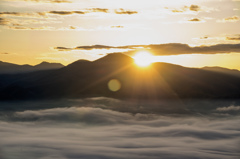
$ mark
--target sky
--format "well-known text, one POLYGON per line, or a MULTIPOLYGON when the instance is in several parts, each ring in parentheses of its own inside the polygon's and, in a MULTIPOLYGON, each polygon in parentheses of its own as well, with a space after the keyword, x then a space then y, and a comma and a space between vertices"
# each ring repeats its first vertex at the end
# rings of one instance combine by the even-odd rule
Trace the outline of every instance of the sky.
POLYGON ((66 65, 80 59, 95 60, 109 53, 122 52, 133 57, 138 51, 147 51, 154 55, 155 61, 172 63, 190 67, 217 66, 240 70, 240 0, 150 0, 54 0, 0 0, 0 60, 6 62, 21 64, 28 64, 35 65, 43 61, 56 62, 66 65))

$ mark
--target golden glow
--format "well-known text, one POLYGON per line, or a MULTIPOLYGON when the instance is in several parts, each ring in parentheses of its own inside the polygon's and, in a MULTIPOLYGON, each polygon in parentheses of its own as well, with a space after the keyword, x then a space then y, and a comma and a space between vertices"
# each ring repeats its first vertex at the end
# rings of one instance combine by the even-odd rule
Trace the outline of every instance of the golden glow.
POLYGON ((141 52, 139 52, 133 57, 135 61, 136 65, 140 66, 141 67, 146 67, 150 65, 152 62, 153 64, 153 57, 149 52, 143 51, 141 52))

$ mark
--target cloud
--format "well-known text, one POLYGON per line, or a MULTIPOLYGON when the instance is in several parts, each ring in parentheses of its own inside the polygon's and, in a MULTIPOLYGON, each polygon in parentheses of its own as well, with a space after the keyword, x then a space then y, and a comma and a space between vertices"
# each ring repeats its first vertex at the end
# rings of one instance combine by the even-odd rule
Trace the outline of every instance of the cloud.
POLYGON ((0 19, 0 25, 6 25, 10 24, 10 20, 9 19, 1 18, 0 19))
POLYGON ((202 21, 198 18, 194 18, 189 20, 189 21, 193 22, 197 22, 202 21))
POLYGON ((14 30, 56 30, 53 28, 48 26, 38 27, 34 27, 20 26, 9 26, 6 28, 14 30))
POLYGON ((85 12, 81 11, 50 11, 46 13, 52 14, 63 15, 79 14, 85 14, 85 12))
POLYGON ((90 10, 88 11, 95 12, 99 12, 108 13, 109 11, 109 9, 103 8, 92 8, 87 10, 90 10))
POLYGON ((189 10, 197 12, 201 10, 200 6, 196 5, 191 5, 189 8, 189 10))
POLYGON ((35 27, 24 26, 18 25, 20 26, 6 26, 7 29, 18 30, 25 30, 38 31, 36 30, 40 31, 42 30, 49 31, 92 31, 94 30, 82 28, 74 26, 62 27, 57 28, 49 26, 35 27))
POLYGON ((3 52, 5 53, 0 53, 0 54, 5 55, 9 55, 10 53, 3 52))
POLYGON ((225 23, 226 22, 236 22, 240 20, 239 16, 234 16, 226 18, 225 18, 221 20, 217 20, 217 22, 225 23))
POLYGON ((78 46, 74 48, 59 47, 55 47, 53 48, 59 51, 63 51, 74 50, 86 50, 101 49, 130 49, 135 47, 133 46, 115 46, 117 47, 113 46, 99 45, 93 45, 89 46, 78 46))
MULTIPOLYGON (((109 159, 113 158, 116 159, 150 159, 163 158, 168 159, 179 158, 190 159, 194 158, 198 159, 205 158, 211 159, 220 158, 239 158, 239 143, 240 131, 239 126, 240 118, 237 116, 218 118, 208 117, 167 116, 148 114, 132 114, 97 108, 75 107, 58 108, 37 110, 29 110, 4 114, 0 114, 0 128, 1 134, 0 141, 0 146, 2 158, 21 158, 31 159, 29 158, 42 159, 54 158, 65 159, 85 158, 92 159, 96 158, 109 159)), ((102 103, 103 108, 108 106, 102 103)), ((48 105, 51 103, 44 103, 48 105)))
POLYGON ((23 17, 38 18, 49 18, 46 16, 46 12, 30 12, 26 13, 25 11, 25 13, 21 12, 0 12, 0 17, 6 16, 10 16, 23 17))
MULTIPOLYGON (((69 15, 77 14, 82 15, 90 13, 97 13, 95 12, 102 13, 111 13, 111 11, 109 9, 105 8, 88 8, 84 10, 70 11, 66 11, 58 10, 60 11, 52 10, 54 11, 36 12, 0 12, 0 17, 4 17, 8 16, 15 17, 20 17, 37 18, 50 18, 49 15, 58 15, 62 16, 69 15)), ((137 11, 125 10, 121 8, 113 11, 115 12, 113 13, 118 14, 125 14, 132 15, 130 14, 135 14, 139 13, 137 11)))
POLYGON ((221 112, 235 111, 239 111, 240 110, 240 106, 230 106, 228 107, 220 107, 215 110, 221 112))
POLYGON ((208 46, 202 46, 190 47, 190 46, 186 44, 175 43, 171 43, 169 44, 151 45, 147 46, 149 47, 150 51, 152 51, 157 55, 168 55, 187 54, 212 54, 223 53, 240 52, 240 44, 220 44, 208 46))
MULTIPOLYGON (((182 8, 176 9, 170 9, 171 11, 171 12, 175 13, 179 13, 190 12, 188 11, 193 12, 197 12, 201 11, 201 7, 197 5, 193 5, 189 6, 183 6, 182 8)), ((169 8, 165 8, 168 9, 169 9, 169 8)))
POLYGON ((130 15, 134 14, 138 14, 138 12, 137 11, 125 10, 121 8, 114 11, 116 12, 114 13, 119 14, 126 14, 130 15))
POLYGON ((220 44, 207 46, 203 45, 201 46, 191 47, 187 44, 175 43, 170 43, 166 44, 162 44, 142 45, 137 45, 117 46, 95 45, 89 46, 79 46, 74 48, 58 47, 53 48, 60 51, 69 50, 83 50, 102 49, 124 49, 128 50, 130 49, 132 51, 123 52, 130 55, 135 54, 136 51, 143 50, 147 50, 154 54, 155 55, 171 55, 190 54, 212 54, 225 53, 240 52, 240 44, 220 44))
POLYGON ((190 19, 186 20, 186 19, 182 21, 179 21, 179 23, 202 23, 207 22, 203 19, 197 18, 194 18, 190 19))
POLYGON ((111 28, 124 28, 124 26, 119 25, 117 26, 111 26, 111 28))
POLYGON ((229 40, 240 41, 240 35, 237 35, 233 37, 226 37, 226 40, 229 40))
POLYGON ((52 21, 47 20, 43 20, 27 19, 14 19, 4 18, 0 18, 0 25, 16 26, 20 26, 32 24, 39 24, 54 23, 59 23, 59 21, 54 21, 50 20, 52 21))

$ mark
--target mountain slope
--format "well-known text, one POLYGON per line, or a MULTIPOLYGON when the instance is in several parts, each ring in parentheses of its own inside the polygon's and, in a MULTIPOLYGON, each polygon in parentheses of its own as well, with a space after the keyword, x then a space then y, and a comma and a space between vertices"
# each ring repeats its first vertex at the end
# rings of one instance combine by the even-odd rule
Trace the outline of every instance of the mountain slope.
POLYGON ((219 67, 203 67, 202 69, 214 72, 217 72, 226 74, 240 77, 240 71, 235 69, 230 69, 219 67))
POLYGON ((173 99, 186 98, 203 98, 207 99, 228 98, 240 98, 240 78, 235 76, 208 71, 202 69, 188 68, 176 65, 165 63, 155 63, 147 68, 140 68, 135 65, 132 58, 123 54, 118 53, 114 54, 110 54, 102 58, 92 62, 83 60, 80 60, 60 69, 54 70, 36 72, 24 74, 12 75, 0 75, 0 99, 5 100, 21 99, 54 98, 78 98, 98 96, 103 96, 117 98, 140 99, 164 99, 169 98, 173 99), (117 80, 120 86, 119 91, 112 91, 109 88, 109 82, 114 79, 117 80))

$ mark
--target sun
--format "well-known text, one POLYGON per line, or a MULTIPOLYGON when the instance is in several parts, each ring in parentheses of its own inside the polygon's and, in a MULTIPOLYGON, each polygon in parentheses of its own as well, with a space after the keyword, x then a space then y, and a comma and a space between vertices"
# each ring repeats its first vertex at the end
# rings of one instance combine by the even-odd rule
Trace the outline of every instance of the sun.
POLYGON ((146 51, 141 51, 143 52, 139 52, 133 57, 135 61, 135 64, 141 67, 146 67, 150 65, 152 62, 153 64, 153 57, 150 53, 146 51))

